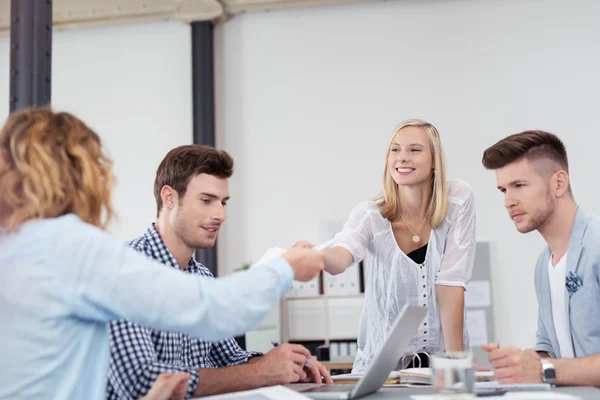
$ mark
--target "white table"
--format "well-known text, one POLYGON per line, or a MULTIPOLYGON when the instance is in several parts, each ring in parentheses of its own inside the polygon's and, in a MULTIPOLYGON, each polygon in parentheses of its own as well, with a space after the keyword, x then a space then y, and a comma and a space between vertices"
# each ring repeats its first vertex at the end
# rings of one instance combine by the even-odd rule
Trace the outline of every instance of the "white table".
MULTIPOLYGON (((421 394, 433 394, 434 392, 433 387, 413 387, 409 388, 397 387, 399 388, 391 387, 385 387, 368 396, 363 398, 367 400, 392 399, 399 400, 410 400, 410 395, 421 394)), ((600 400, 600 389, 592 387, 562 387, 553 389, 553 391, 568 394, 579 397, 586 400, 600 400)), ((486 399, 486 397, 481 397, 482 400, 486 399)))

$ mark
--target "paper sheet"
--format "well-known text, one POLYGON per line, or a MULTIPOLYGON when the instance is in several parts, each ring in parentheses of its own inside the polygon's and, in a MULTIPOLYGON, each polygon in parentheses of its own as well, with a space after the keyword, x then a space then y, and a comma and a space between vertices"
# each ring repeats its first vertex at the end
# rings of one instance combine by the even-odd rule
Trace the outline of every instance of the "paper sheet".
POLYGON ((336 239, 331 239, 321 244, 314 247, 314 249, 320 251, 326 248, 330 247, 334 244, 335 240, 336 239))
MULTIPOLYGON (((273 247, 267 250, 261 257, 258 261, 252 264, 252 266, 263 264, 280 256, 287 251, 287 248, 273 247)), ((312 248, 319 251, 331 246, 334 242, 334 238, 330 240, 325 242, 321 244, 312 248)))
MULTIPOLYGON (((277 400, 281 399, 298 400, 310 399, 307 396, 283 386, 273 386, 269 387, 232 393, 218 395, 205 397, 202 397, 203 400, 209 399, 210 400, 231 400, 235 399, 246 400, 277 400)), ((199 399, 200 398, 195 398, 191 400, 199 399)))
POLYGON ((490 281, 486 280, 484 281, 472 281, 468 284, 467 289, 465 293, 465 307, 491 307, 491 290, 490 281))
POLYGON ((471 310, 467 309, 466 314, 467 324, 467 328, 469 336, 469 343, 471 347, 480 346, 480 345, 488 343, 486 312, 485 310, 471 310))
POLYGON ((252 264, 252 266, 263 264, 276 258, 280 257, 280 256, 287 250, 283 248, 273 247, 274 248, 269 248, 261 257, 258 261, 252 264))
MULTIPOLYGON (((357 380, 361 379, 364 375, 365 374, 351 373, 346 373, 348 374, 343 374, 333 375, 332 378, 333 381, 340 380, 357 380)), ((388 376, 388 378, 398 378, 400 375, 400 371, 391 371, 388 376)))

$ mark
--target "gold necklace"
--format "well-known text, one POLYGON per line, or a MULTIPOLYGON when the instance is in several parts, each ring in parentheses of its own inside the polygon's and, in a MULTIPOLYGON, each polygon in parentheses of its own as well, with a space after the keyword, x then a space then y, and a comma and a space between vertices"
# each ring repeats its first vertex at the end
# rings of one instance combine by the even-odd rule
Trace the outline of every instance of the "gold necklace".
POLYGON ((424 223, 426 218, 423 219, 423 221, 417 230, 418 231, 414 231, 406 221, 403 217, 402 214, 400 214, 401 218, 407 227, 412 231, 414 235, 412 238, 413 242, 418 243, 421 239, 418 233, 422 227, 424 223))

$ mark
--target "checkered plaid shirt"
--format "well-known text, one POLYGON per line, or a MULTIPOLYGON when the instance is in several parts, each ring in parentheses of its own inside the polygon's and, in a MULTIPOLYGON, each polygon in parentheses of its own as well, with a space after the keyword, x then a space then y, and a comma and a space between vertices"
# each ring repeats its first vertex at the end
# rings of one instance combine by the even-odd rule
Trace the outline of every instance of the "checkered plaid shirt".
MULTIPOLYGON (((194 339, 185 334, 152 330, 121 319, 110 323, 111 338, 110 347, 111 354, 107 392, 107 399, 138 399, 146 394, 161 373, 179 371, 189 373, 190 379, 187 397, 191 397, 196 389, 199 377, 199 368, 216 368, 247 363, 249 357, 261 355, 261 353, 243 351, 233 338, 213 343, 194 339)), ((130 242, 130 246, 142 253, 172 268, 179 268, 178 264, 167 248, 153 224, 144 235, 130 242)), ((192 258, 185 269, 185 273, 212 276, 210 271, 192 258)))

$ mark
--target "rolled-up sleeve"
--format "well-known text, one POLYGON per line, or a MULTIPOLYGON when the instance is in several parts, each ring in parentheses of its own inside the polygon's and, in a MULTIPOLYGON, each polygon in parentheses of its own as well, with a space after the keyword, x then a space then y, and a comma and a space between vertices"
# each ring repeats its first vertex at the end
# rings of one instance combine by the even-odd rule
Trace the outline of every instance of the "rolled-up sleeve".
POLYGON ((373 236, 371 224, 370 225, 369 202, 363 202, 355 206, 350 213, 348 218, 341 231, 335 236, 333 246, 339 246, 349 251, 352 255, 355 263, 361 262, 364 258, 366 249, 373 236))
POLYGON ((538 325, 536 333, 536 344, 534 348, 535 351, 546 352, 552 357, 556 357, 554 350, 550 341, 549 336, 546 329, 540 316, 538 316, 538 325))
POLYGON ((229 339, 223 340, 213 344, 209 356, 212 366, 221 367, 239 365, 247 363, 249 358, 256 356, 261 356, 264 354, 257 352, 249 352, 242 349, 238 344, 235 339, 231 338, 229 339))
POLYGON ((475 258, 476 244, 476 212, 474 195, 470 187, 466 186, 462 189, 465 193, 464 199, 456 199, 452 201, 459 201, 459 209, 456 219, 452 222, 448 232, 440 268, 437 274, 435 283, 438 285, 451 286, 461 286, 466 288, 471 278, 475 258))

